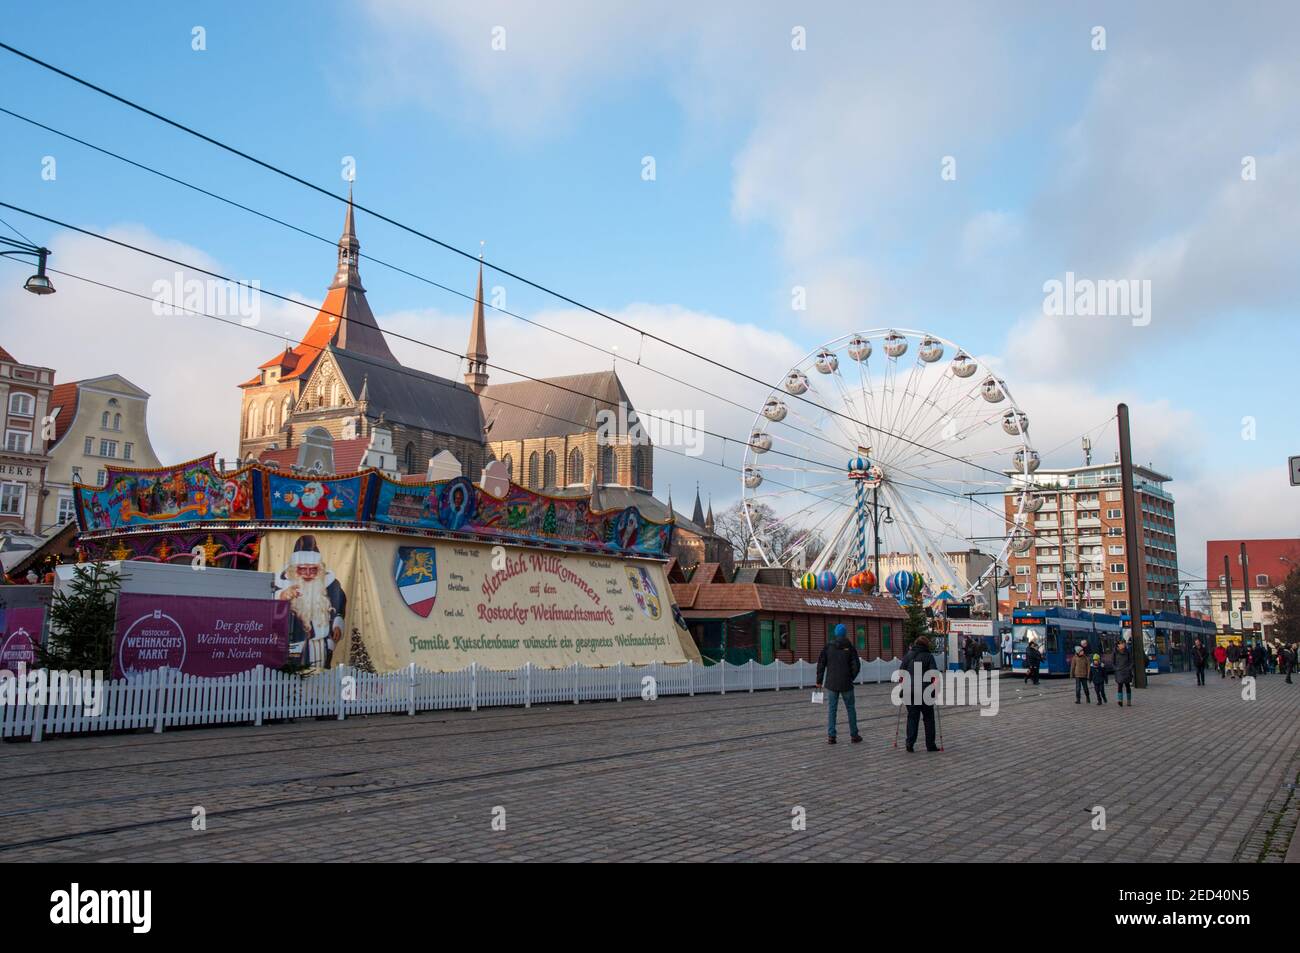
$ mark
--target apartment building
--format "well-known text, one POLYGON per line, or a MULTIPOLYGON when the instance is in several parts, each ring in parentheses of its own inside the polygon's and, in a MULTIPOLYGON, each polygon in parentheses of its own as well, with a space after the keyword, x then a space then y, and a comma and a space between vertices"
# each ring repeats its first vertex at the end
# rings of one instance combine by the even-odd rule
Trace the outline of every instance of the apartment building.
MULTIPOLYGON (((1011 481, 1003 500, 1008 529, 1014 526, 1020 493, 1027 493, 1026 527, 1033 531, 1033 545, 1023 554, 1012 553, 1008 563, 1011 577, 1011 608, 1034 605, 1067 606, 1117 614, 1129 611, 1130 598, 1120 466, 1118 462, 1057 469, 1039 469, 1027 479, 1022 473, 1008 472, 1011 481)), ((1134 466, 1134 482, 1137 499, 1144 587, 1143 611, 1180 612, 1174 500, 1164 485, 1173 479, 1148 467, 1134 466)))

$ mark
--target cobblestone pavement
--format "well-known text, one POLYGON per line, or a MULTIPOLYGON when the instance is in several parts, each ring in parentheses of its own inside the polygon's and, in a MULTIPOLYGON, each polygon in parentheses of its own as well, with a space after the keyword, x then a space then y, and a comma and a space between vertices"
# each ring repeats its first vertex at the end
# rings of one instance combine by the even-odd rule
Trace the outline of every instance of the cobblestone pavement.
POLYGON ((824 744, 824 707, 810 705, 807 690, 367 718, 70 739, 0 745, 0 861, 724 860, 1250 861, 1283 857, 1295 826, 1300 755, 1300 688, 1272 675, 1259 680, 1258 701, 1242 701, 1237 683, 1212 677, 1203 689, 1188 675, 1164 675, 1137 696, 1137 707, 1074 705, 1072 687, 1058 680, 1034 689, 1013 678, 1002 683, 1000 714, 982 718, 974 708, 944 710, 940 718, 946 751, 910 754, 893 746, 896 716, 885 685, 858 688, 863 744, 824 744), (205 808, 207 831, 192 831, 192 810, 205 808), (1106 830, 1092 830, 1094 805, 1106 808, 1106 830), (806 809, 806 831, 791 829, 794 807, 806 809), (493 808, 505 808, 506 831, 492 830, 493 808))

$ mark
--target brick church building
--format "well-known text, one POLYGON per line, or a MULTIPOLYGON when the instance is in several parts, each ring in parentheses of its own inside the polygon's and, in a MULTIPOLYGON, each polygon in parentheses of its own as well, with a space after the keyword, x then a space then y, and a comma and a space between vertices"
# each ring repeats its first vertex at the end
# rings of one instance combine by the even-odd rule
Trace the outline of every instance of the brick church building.
POLYGON ((336 444, 366 445, 376 425, 389 432, 399 474, 424 476, 435 453, 450 451, 466 476, 477 481, 488 460, 505 461, 516 484, 561 495, 567 489, 607 486, 653 494, 653 454, 649 441, 634 445, 626 435, 598 441, 599 414, 605 409, 617 415, 620 403, 632 409, 615 370, 532 381, 489 383, 488 354, 481 264, 470 324, 463 381, 457 382, 401 365, 392 353, 368 303, 359 271, 359 244, 350 200, 338 249, 337 269, 321 308, 302 340, 261 364, 256 375, 243 383, 239 458, 287 459, 309 431, 327 431, 336 444))

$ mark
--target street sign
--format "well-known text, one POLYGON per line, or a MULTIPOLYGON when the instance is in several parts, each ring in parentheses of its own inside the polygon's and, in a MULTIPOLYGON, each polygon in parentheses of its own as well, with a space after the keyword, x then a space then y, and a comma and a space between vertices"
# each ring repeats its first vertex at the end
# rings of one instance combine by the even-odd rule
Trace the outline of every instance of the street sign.
POLYGON ((1292 486, 1300 486, 1300 456, 1289 456, 1290 482, 1292 486))

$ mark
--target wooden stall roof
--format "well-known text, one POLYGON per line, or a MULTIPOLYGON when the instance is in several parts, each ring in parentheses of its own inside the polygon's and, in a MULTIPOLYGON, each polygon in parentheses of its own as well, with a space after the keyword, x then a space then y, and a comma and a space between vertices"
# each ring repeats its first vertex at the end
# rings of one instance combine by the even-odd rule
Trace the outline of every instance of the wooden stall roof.
POLYGON ((674 583, 671 590, 680 609, 724 611, 749 610, 841 616, 858 616, 903 620, 907 612, 891 597, 862 595, 850 593, 832 593, 760 584, 674 583))

